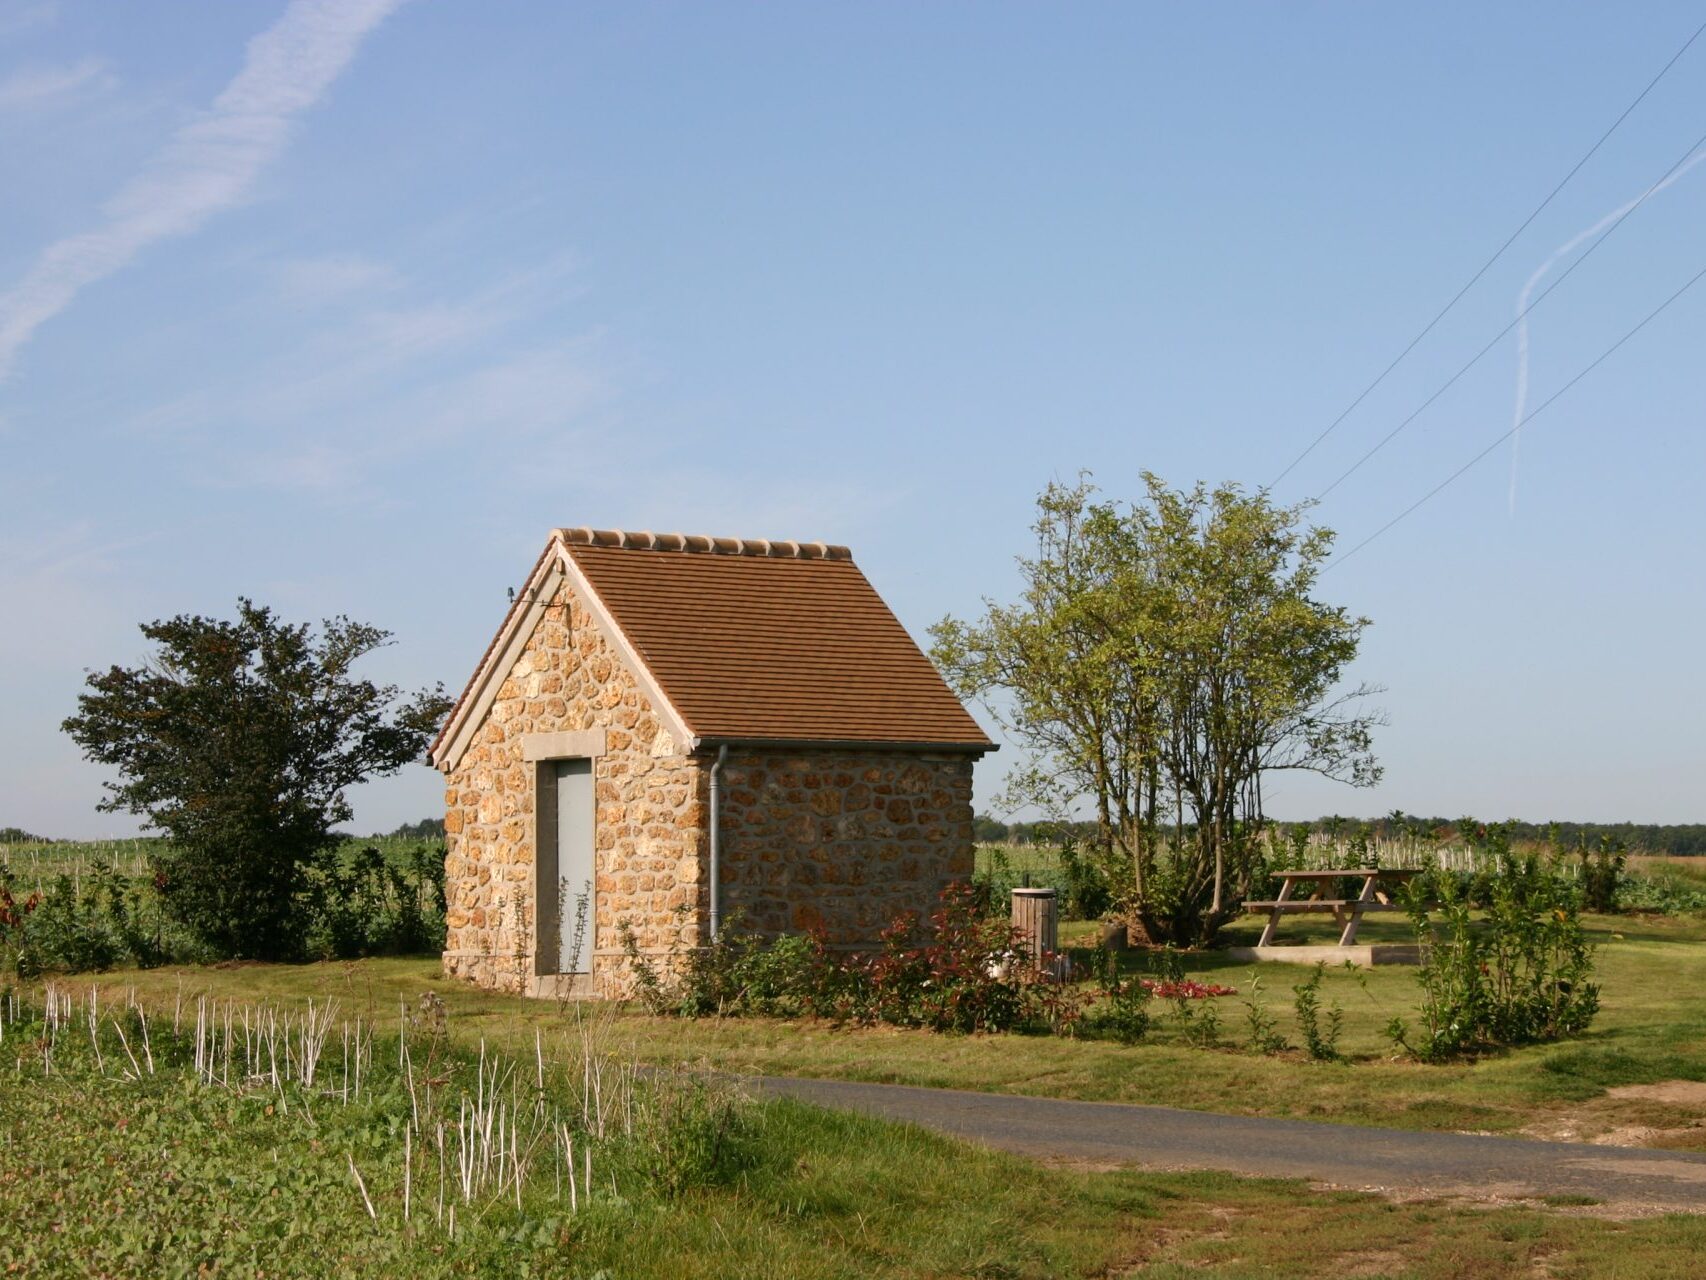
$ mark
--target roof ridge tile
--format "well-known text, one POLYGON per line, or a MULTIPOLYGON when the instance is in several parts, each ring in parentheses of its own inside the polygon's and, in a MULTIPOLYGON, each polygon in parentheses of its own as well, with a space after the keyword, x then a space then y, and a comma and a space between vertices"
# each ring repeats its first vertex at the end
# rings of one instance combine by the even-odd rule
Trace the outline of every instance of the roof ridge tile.
POLYGON ((602 529, 581 526, 557 528, 552 536, 566 545, 639 550, 747 556, 761 558, 852 561, 853 557, 848 546, 823 542, 729 537, 602 529))

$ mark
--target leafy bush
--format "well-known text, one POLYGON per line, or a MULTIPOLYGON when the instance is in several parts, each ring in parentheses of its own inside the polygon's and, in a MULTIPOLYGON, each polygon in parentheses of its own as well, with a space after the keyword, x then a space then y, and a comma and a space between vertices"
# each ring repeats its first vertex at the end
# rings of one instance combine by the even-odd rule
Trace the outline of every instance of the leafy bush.
POLYGON ((1018 887, 1052 888, 1057 892, 1062 919, 1091 920, 1106 917, 1116 904, 1115 878, 1099 860, 1094 849, 1068 831, 1051 844, 1038 845, 1040 849, 1054 848, 1056 865, 1016 869, 1006 849, 998 845, 989 849, 987 867, 973 876, 972 885, 979 914, 994 918, 1009 915, 1011 892, 1018 887))
POLYGON ((636 938, 628 921, 619 922, 618 935, 636 982, 636 994, 651 1013, 691 1018, 750 1014, 781 1016, 822 1013, 833 1003, 840 977, 820 934, 785 935, 772 939, 741 930, 738 915, 727 922, 713 942, 686 953, 667 978, 639 950, 636 938))
POLYGON ((1332 1061, 1339 1059, 1338 1044, 1342 1030, 1343 1010, 1335 1001, 1322 1016, 1320 993, 1326 962, 1318 962, 1308 980, 1293 987, 1296 1024, 1308 1056, 1314 1061, 1332 1061))
POLYGON ((1611 913, 1617 910, 1619 893, 1627 860, 1627 853, 1621 841, 1607 835, 1601 835, 1597 845, 1590 849, 1585 843, 1577 851, 1580 862, 1580 875, 1586 910, 1599 913, 1611 913))
POLYGON ((1061 840, 1059 856, 1066 893, 1066 918, 1080 920, 1094 920, 1105 916, 1114 907, 1114 896, 1109 877, 1096 861, 1081 849, 1075 839, 1068 835, 1061 840))
POLYGON ((641 1098, 643 1122, 639 1129, 641 1168, 650 1186, 671 1200, 701 1188, 726 1185, 757 1164, 761 1150, 751 1117, 752 1101, 728 1089, 712 1086, 701 1080, 661 1078, 641 1098))
POLYGON ((1594 959, 1579 919, 1583 886, 1543 867, 1538 855, 1512 852, 1506 830, 1491 826, 1478 836, 1498 870, 1489 879, 1484 921, 1473 919, 1470 899, 1458 876, 1419 875, 1409 886, 1407 904, 1422 949, 1420 1039, 1414 1043, 1402 1019, 1394 1019, 1388 1030, 1394 1041, 1426 1061, 1437 1061, 1480 1049, 1555 1040, 1584 1030, 1598 1010, 1598 986, 1591 981, 1594 959), (1430 923, 1429 898, 1435 899, 1437 926, 1430 923))
POLYGON ((663 975, 640 951, 626 921, 617 926, 641 1001, 653 1012, 688 1017, 758 1014, 801 1014, 860 1024, 882 1023, 951 1032, 1002 1031, 1033 1027, 1064 1031, 1076 1024, 1083 1002, 1065 984, 1032 968, 1020 938, 1006 921, 982 915, 976 886, 950 885, 927 921, 903 915, 884 930, 876 952, 835 954, 819 935, 785 935, 771 940, 725 927, 717 940, 686 955, 672 972, 663 975))
POLYGON ((912 916, 901 916, 882 933, 880 950, 873 956, 853 956, 846 994, 851 1020, 966 1032, 1011 1029, 1028 1022, 1022 941, 1007 921, 978 916, 973 893, 963 886, 950 886, 924 927, 912 916))
POLYGON ((172 961, 206 958, 190 937, 167 919, 149 885, 140 879, 118 876, 108 864, 98 864, 76 879, 62 873, 45 887, 17 900, 8 872, 0 871, 0 965, 24 977, 47 971, 102 971, 122 965, 150 968, 172 961))
POLYGON ((1706 912, 1706 886, 1679 876, 1653 874, 1650 870, 1625 877, 1618 887, 1618 902, 1621 909, 1662 914, 1686 914, 1706 912))
POLYGON ((310 871, 302 904, 309 921, 305 936, 306 955, 320 959, 347 959, 375 955, 418 954, 442 949, 445 932, 444 862, 442 849, 420 844, 409 849, 402 865, 387 860, 377 847, 368 845, 345 857, 334 851, 318 859, 310 871))
POLYGON ((1154 996, 1149 985, 1136 975, 1122 976, 1116 954, 1110 951, 1105 953, 1102 972, 1098 975, 1101 1000, 1085 1015, 1082 1026, 1085 1033, 1092 1036, 1105 1036, 1125 1044, 1133 1044, 1143 1039, 1152 1023, 1149 1005, 1154 996))
POLYGON ((76 711, 62 725, 88 758, 114 770, 101 810, 136 813, 171 842, 152 851, 159 897, 173 918, 222 956, 275 960, 300 956, 308 923, 298 906, 324 853, 342 843, 335 828, 352 815, 347 791, 368 778, 386 776, 419 759, 450 705, 441 686, 406 697, 400 689, 356 677, 353 664, 388 642, 389 632, 344 618, 329 619, 318 629, 285 623, 268 609, 241 598, 233 621, 185 615, 141 626, 154 649, 145 663, 89 674, 76 711))
POLYGON ((1249 1034, 1249 1047, 1258 1053, 1269 1054, 1284 1052, 1290 1048, 1290 1044, 1277 1028, 1277 1020, 1260 1004, 1261 980, 1259 974, 1252 969, 1247 998, 1244 1003, 1246 1022, 1249 1034))

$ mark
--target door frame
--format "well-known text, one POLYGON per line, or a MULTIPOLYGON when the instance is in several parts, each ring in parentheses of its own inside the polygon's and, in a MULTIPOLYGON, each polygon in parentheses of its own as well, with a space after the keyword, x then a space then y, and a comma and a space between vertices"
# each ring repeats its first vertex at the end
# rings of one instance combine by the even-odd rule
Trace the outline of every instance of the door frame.
POLYGON ((536 977, 559 975, 575 977, 588 976, 593 972, 597 947, 596 890, 598 863, 597 832, 598 755, 576 753, 534 757, 534 847, 533 890, 535 897, 533 951, 533 970, 536 977), (560 914, 561 853, 558 842, 558 766, 572 760, 586 760, 591 795, 589 840, 591 855, 592 885, 589 895, 586 936, 583 941, 586 970, 569 972, 562 968, 562 922, 560 914), (544 871, 547 861, 555 874, 548 892, 544 881, 544 871))

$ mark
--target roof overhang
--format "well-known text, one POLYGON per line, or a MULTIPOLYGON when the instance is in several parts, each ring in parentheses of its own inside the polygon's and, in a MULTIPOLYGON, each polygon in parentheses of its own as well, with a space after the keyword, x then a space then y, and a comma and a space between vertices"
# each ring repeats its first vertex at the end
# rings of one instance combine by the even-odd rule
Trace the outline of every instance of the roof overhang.
POLYGON ((721 736, 692 739, 689 749, 696 752, 716 749, 723 746, 775 750, 824 750, 904 752, 923 754, 961 754, 979 756, 1000 750, 998 744, 987 742, 958 742, 903 740, 764 738, 746 736, 736 737, 721 736))

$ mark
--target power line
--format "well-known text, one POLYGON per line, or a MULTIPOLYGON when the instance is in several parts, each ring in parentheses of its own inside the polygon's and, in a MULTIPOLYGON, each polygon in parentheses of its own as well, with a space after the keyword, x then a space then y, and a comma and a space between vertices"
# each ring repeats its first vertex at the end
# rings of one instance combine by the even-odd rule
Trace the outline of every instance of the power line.
POLYGON ((1706 276, 1706 267, 1702 267, 1693 276, 1638 323, 1538 406, 1510 428, 1494 438, 1481 450, 1437 485, 1374 532, 1324 567, 1323 572, 1337 566, 1367 546, 1429 501, 1471 469, 1572 388, 1630 340, 1706 276))
POLYGON ((1369 461, 1487 355, 1494 347, 1573 274, 1650 196, 1663 187, 1678 170, 1706 145, 1706 134, 1701 134, 1660 178, 1643 191, 1540 295, 1535 298, 1420 405, 1314 497, 1318 501, 1325 497, 1369 461))
POLYGON ((1393 371, 1456 305, 1499 259, 1615 132, 1706 30, 1705 21, 1688 38, 1609 127, 1524 220, 1443 307, 1399 353, 1304 450, 1295 457, 1263 490, 1271 490, 1312 453, 1393 371))

